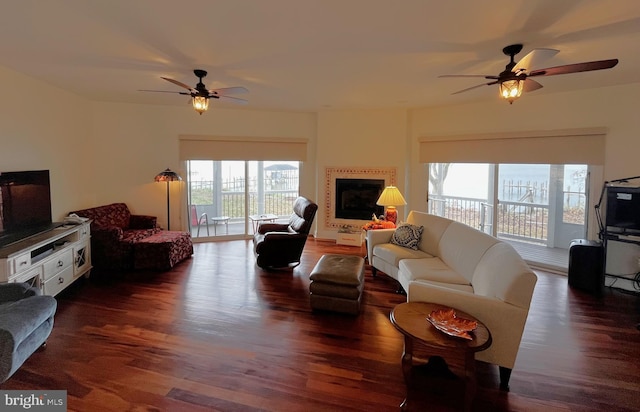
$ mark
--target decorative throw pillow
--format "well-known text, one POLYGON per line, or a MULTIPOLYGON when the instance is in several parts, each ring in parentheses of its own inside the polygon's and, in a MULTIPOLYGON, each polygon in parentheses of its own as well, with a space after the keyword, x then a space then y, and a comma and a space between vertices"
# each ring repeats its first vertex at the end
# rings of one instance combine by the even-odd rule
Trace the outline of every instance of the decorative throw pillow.
POLYGON ((391 239, 391 243, 397 245, 415 250, 418 250, 418 245, 421 239, 424 228, 423 226, 417 226, 406 223, 404 223, 397 227, 397 228, 391 239))

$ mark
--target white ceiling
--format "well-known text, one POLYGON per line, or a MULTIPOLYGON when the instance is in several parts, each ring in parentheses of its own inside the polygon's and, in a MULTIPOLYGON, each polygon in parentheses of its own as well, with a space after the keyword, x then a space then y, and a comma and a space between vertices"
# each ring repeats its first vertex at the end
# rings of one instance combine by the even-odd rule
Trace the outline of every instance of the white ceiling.
POLYGON ((621 62, 610 70, 536 78, 544 87, 536 95, 637 82, 640 71, 640 0, 484 0, 178 0, 4 0, 0 17, 0 65, 95 101, 185 105, 187 98, 176 94, 139 92, 143 89, 178 91, 178 87, 159 78, 169 77, 193 86, 197 81, 192 69, 204 69, 210 73, 204 80, 208 88, 243 86, 249 89, 247 108, 310 111, 332 109, 416 107, 498 99, 497 86, 483 87, 452 97, 453 92, 485 82, 482 78, 437 78, 443 74, 498 74, 508 62, 501 48, 512 43, 525 44, 516 61, 534 48, 552 48, 561 51, 542 67, 615 58, 621 62))

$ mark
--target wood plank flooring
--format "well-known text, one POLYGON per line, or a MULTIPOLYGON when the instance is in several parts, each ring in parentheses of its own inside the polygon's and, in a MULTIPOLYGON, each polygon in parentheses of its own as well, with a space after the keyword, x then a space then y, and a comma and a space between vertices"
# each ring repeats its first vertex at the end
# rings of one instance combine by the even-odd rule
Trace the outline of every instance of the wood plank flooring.
MULTIPOLYGON (((389 311, 406 297, 394 293, 396 282, 382 274, 374 278, 367 266, 363 311, 358 317, 328 313, 312 313, 308 303, 308 274, 323 253, 365 254, 363 249, 310 239, 304 251, 302 264, 293 271, 265 272, 255 266, 251 242, 243 240, 195 244, 195 256, 168 272, 93 276, 88 280, 79 280, 57 297, 59 305, 47 350, 36 352, 0 389, 67 389, 69 411, 395 411, 406 396, 401 369, 402 338, 389 321, 389 311)), ((635 328, 640 319, 640 297, 609 289, 601 300, 568 288, 566 277, 538 271, 539 279, 519 355, 512 377, 510 392, 499 392, 497 367, 478 362, 478 390, 472 410, 478 411, 640 411, 640 332, 635 328)), ((456 400, 445 397, 417 410, 442 411, 456 410, 456 400)))

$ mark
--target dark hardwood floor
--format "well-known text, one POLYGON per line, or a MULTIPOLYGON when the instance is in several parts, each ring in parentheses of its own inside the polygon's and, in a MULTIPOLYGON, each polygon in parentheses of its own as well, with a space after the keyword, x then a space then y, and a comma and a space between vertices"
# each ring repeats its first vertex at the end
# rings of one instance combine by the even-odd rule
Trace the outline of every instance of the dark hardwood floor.
MULTIPOLYGON (((363 311, 358 317, 328 313, 312 313, 308 304, 308 274, 323 253, 364 254, 364 249, 336 245, 332 242, 309 239, 301 265, 292 271, 265 272, 255 266, 250 241, 236 241, 195 244, 195 256, 166 273, 143 273, 112 276, 93 274, 91 279, 80 280, 57 296, 59 307, 47 349, 34 354, 0 389, 67 389, 69 411, 395 411, 406 395, 401 368, 402 338, 389 321, 390 310, 406 298, 395 293, 396 282, 382 274, 374 278, 367 266, 363 311)), ((478 362, 478 390, 472 410, 480 411, 640 411, 640 332, 635 328, 640 319, 640 297, 608 289, 601 300, 568 288, 566 277, 537 271, 539 278, 509 392, 499 391, 497 367, 478 362)), ((434 411, 453 411, 457 404, 455 394, 416 409, 434 411)))

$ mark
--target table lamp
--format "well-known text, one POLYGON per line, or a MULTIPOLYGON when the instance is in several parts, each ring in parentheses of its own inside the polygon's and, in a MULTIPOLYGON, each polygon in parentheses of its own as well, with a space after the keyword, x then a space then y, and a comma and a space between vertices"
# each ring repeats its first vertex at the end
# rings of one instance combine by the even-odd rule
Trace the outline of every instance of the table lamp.
POLYGON ((385 220, 393 222, 395 224, 397 221, 397 213, 396 206, 403 205, 407 205, 405 200, 400 192, 397 187, 393 186, 387 186, 383 191, 376 203, 377 205, 386 207, 385 220))

